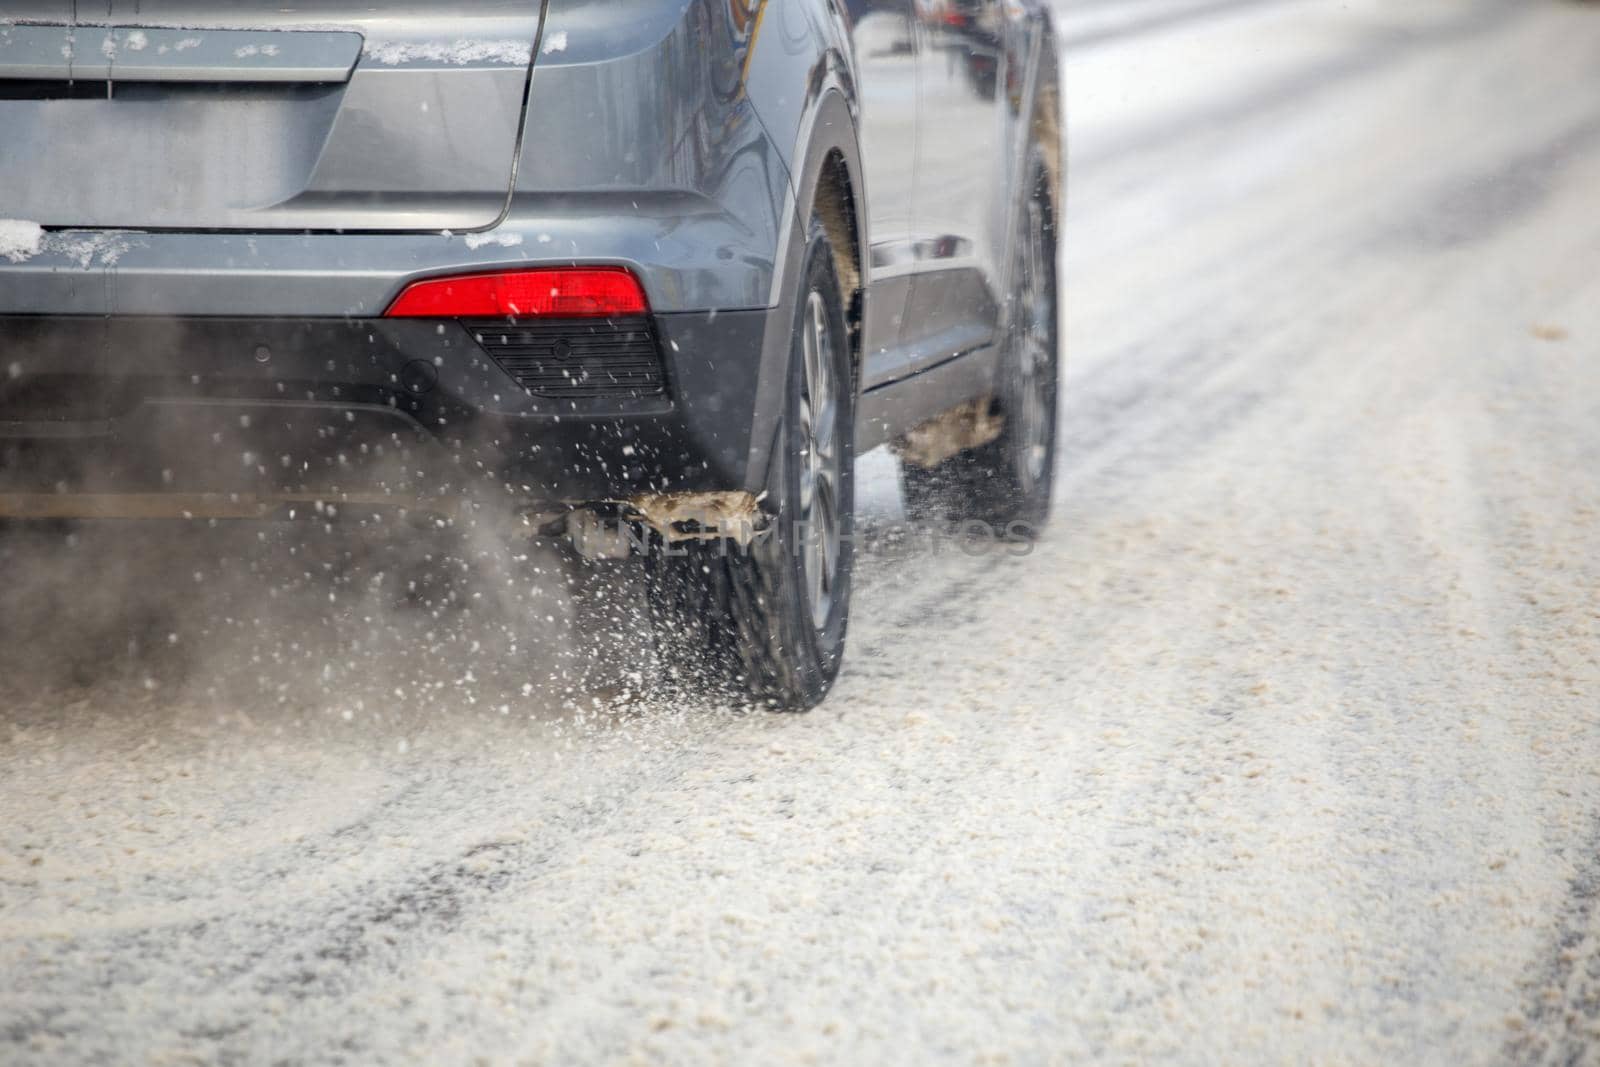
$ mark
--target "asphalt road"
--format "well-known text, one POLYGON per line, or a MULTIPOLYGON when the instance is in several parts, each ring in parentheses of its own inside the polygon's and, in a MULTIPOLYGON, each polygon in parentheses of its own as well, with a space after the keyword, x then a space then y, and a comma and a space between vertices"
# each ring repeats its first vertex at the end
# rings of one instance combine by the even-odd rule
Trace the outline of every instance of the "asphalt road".
MULTIPOLYGON (((1442 1063, 1600 1062, 1600 100, 1600 8, 1551 0, 1130 0, 1064 5, 1072 166, 1065 258, 1068 352, 1057 520, 1030 555, 874 552, 861 559, 848 668, 829 703, 804 718, 699 707, 610 707, 592 692, 624 668, 562 642, 568 598, 556 576, 534 593, 499 576, 419 592, 425 606, 395 611, 397 589, 425 570, 400 547, 359 556, 335 536, 106 531, 0 542, 0 1061, 15 1062, 1033 1063, 1079 1061, 1442 1063)), ((879 455, 863 460, 867 520, 897 520, 891 468, 879 455)))

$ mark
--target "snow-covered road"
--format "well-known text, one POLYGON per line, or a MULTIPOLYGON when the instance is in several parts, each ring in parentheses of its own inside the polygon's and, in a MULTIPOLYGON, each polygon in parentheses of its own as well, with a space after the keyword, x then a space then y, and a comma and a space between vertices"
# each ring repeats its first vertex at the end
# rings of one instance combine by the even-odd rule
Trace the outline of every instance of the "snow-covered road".
MULTIPOLYGON (((583 691, 583 661, 561 643, 561 594, 505 606, 494 583, 464 610, 388 612, 383 564, 246 536, 95 531, 51 550, 12 538, 0 551, 0 1060, 7 1062, 1047 1063, 1077 1061, 1441 1063, 1600 1062, 1600 8, 1556 0, 1089 0, 1064 6, 1072 167, 1066 254, 1068 360, 1057 520, 1031 555, 863 557, 846 672, 827 704, 802 718, 691 707, 611 710, 583 691)), ((877 455, 863 462, 868 519, 897 519, 891 468, 877 455)))

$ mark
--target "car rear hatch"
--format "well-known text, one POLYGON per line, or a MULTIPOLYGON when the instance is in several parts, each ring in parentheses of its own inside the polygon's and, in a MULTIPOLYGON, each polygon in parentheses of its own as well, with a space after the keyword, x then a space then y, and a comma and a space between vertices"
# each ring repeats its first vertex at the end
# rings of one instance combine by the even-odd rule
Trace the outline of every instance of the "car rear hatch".
POLYGON ((58 0, 15 0, 0 19, 0 216, 73 229, 421 231, 488 227, 500 217, 509 197, 541 6, 540 0, 332 0, 294 7, 277 0, 58 0))

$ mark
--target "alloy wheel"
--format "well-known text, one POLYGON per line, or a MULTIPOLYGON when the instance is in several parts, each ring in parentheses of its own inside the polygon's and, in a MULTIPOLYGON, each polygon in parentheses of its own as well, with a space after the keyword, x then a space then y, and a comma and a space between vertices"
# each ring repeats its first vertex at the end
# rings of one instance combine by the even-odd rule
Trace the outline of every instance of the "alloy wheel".
POLYGON ((842 478, 838 421, 840 407, 833 341, 825 300, 820 292, 813 290, 807 294, 802 336, 802 374, 799 418, 801 439, 800 496, 800 547, 812 624, 821 631, 827 624, 832 607, 840 553, 840 485, 842 478))

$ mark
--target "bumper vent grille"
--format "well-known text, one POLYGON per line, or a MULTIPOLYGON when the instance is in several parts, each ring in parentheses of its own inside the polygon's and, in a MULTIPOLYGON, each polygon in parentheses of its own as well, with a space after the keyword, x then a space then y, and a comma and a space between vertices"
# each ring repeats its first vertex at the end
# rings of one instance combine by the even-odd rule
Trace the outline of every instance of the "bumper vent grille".
POLYGON ((662 396, 666 388, 658 342, 649 317, 548 321, 532 322, 465 322, 479 345, 521 385, 536 396, 558 399, 631 399, 662 396))

